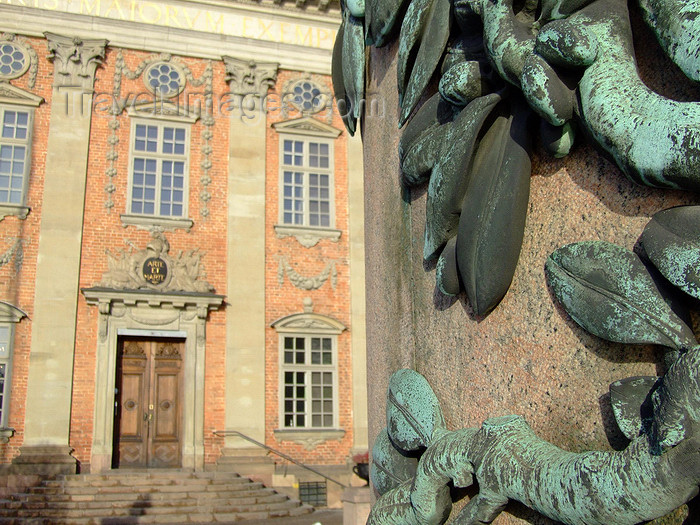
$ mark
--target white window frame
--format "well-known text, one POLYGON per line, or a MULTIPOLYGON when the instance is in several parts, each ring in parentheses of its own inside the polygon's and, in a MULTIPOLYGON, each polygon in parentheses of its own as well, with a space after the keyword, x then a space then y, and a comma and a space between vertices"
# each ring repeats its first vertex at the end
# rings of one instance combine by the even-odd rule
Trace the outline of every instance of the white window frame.
POLYGON ((0 443, 7 443, 9 439, 14 434, 14 429, 8 428, 9 421, 12 384, 12 364, 14 349, 14 327, 22 318, 26 317, 26 313, 7 302, 0 301, 0 326, 4 327, 8 329, 8 336, 7 341, 0 341, 0 364, 5 364, 5 374, 0 411, 0 443))
POLYGON ((0 127, 4 121, 5 111, 21 111, 29 113, 27 137, 21 140, 13 139, 3 139, 0 135, 0 143, 26 144, 26 153, 24 167, 21 203, 0 202, 0 220, 9 215, 17 216, 21 219, 25 219, 30 211, 27 201, 31 174, 32 155, 34 131, 35 109, 43 102, 43 98, 34 94, 7 83, 3 84, 3 92, 0 96, 0 127))
POLYGON ((191 126, 187 124, 143 119, 132 119, 130 141, 130 155, 128 188, 127 211, 128 215, 136 215, 161 219, 183 219, 188 217, 190 145, 191 126), (136 214, 133 209, 134 162, 136 158, 153 159, 157 161, 156 182, 154 210, 153 214, 141 212, 136 214), (164 215, 160 214, 162 184, 163 178, 162 163, 166 161, 183 162, 183 188, 182 215, 164 215), (135 150, 136 134, 137 126, 155 127, 158 129, 157 152, 143 152, 135 150), (172 128, 176 130, 184 130, 185 134, 184 143, 184 154, 167 154, 162 151, 164 140, 163 135, 165 128, 172 128))
POLYGON ((132 225, 145 229, 151 229, 155 226, 168 230, 183 229, 189 231, 194 222, 189 216, 190 181, 191 171, 191 148, 192 126, 198 119, 199 115, 186 113, 186 109, 171 102, 159 100, 156 105, 152 102, 138 105, 132 105, 127 110, 131 120, 129 143, 129 160, 126 207, 125 213, 120 216, 123 226, 132 225), (157 197, 154 214, 132 213, 132 205, 134 170, 134 156, 141 156, 160 160, 173 158, 179 160, 179 155, 162 154, 162 131, 163 127, 185 128, 185 134, 184 173, 184 185, 183 216, 166 216, 160 214, 160 191, 162 180, 162 170, 158 174, 157 197), (135 151, 136 131, 136 125, 159 126, 159 137, 158 154, 143 155, 135 151))
POLYGON ((279 224, 286 227, 310 228, 324 230, 335 229, 335 190, 334 161, 335 155, 333 141, 320 137, 311 137, 300 135, 286 134, 279 137, 279 224), (329 208, 328 214, 329 218, 329 225, 310 225, 310 174, 327 175, 329 179, 329 196, 328 200, 329 208), (302 187, 303 191, 302 199, 303 207, 302 213, 303 219, 301 225, 293 222, 285 222, 285 211, 284 207, 285 197, 284 192, 285 182, 284 178, 287 171, 294 173, 301 173, 303 177, 302 187), (325 168, 310 166, 310 147, 311 143, 328 146, 329 167, 325 168), (303 143, 302 165, 284 164, 285 141, 298 142, 303 143))
MULTIPOLYGON (((328 334, 301 333, 279 333, 280 371, 280 428, 287 430, 325 430, 339 428, 338 415, 339 397, 338 393, 337 336, 328 334), (314 413, 313 406, 313 390, 312 373, 332 373, 332 421, 330 425, 313 426, 313 420, 314 413), (287 411, 286 406, 287 398, 286 394, 287 384, 285 379, 286 373, 305 373, 304 385, 305 393, 303 401, 305 405, 304 413, 305 421, 303 426, 298 427, 295 420, 291 426, 286 424, 287 411), (327 339, 331 341, 331 348, 332 364, 311 364, 311 342, 313 338, 327 339), (285 341, 288 338, 305 340, 305 362, 301 364, 285 362, 285 341)), ((297 414, 297 408, 293 406, 293 414, 297 414)), ((322 409, 320 416, 324 414, 322 409)), ((296 403, 296 392, 294 398, 296 403)), ((298 388, 294 386, 290 388, 298 388)))
MULTIPOLYGON (((301 445, 308 450, 312 450, 319 444, 329 440, 341 440, 346 433, 340 426, 339 355, 339 347, 340 335, 346 328, 341 322, 327 316, 306 311, 302 313, 285 316, 273 322, 271 326, 277 331, 279 352, 277 381, 278 385, 278 428, 274 430, 275 437, 281 441, 291 441, 301 445), (333 427, 311 427, 312 420, 308 420, 304 427, 285 427, 284 386, 284 373, 288 370, 293 370, 300 366, 306 366, 309 371, 333 371, 333 427), (333 361, 332 365, 289 365, 284 363, 284 340, 285 336, 310 338, 315 337, 327 337, 332 339, 332 351, 333 361)), ((307 405, 307 414, 311 414, 311 405, 307 405)), ((312 394, 309 390, 309 401, 312 394)), ((308 382, 312 381, 308 375, 308 382)))
POLYGON ((23 172, 21 176, 22 180, 22 184, 20 198, 19 202, 13 202, 2 200, 0 204, 17 207, 25 206, 28 188, 28 181, 31 170, 34 111, 32 107, 5 105, 0 105, 0 147, 5 146, 23 146, 25 149, 23 172), (27 114, 26 135, 25 139, 6 138, 1 135, 4 128, 5 116, 7 112, 23 113, 27 114))
POLYGON ((273 227, 278 238, 295 237, 304 247, 309 248, 314 246, 322 239, 328 239, 333 242, 337 242, 341 235, 341 231, 336 229, 336 210, 335 141, 343 131, 322 122, 315 118, 309 116, 287 121, 274 123, 273 127, 278 134, 278 159, 278 223, 273 227), (284 162, 284 140, 297 140, 306 143, 305 152, 306 159, 303 168, 295 171, 328 173, 330 177, 329 182, 329 203, 330 217, 329 226, 309 226, 308 221, 308 177, 305 182, 305 193, 304 197, 306 218, 303 225, 291 224, 284 223, 284 172, 287 167, 298 168, 294 166, 287 166, 284 162), (308 145, 311 141, 329 145, 329 169, 317 170, 308 166, 308 145))
POLYGON ((0 337, 0 366, 5 366, 4 380, 0 375, 0 429, 4 429, 8 427, 9 416, 12 370, 13 343, 14 339, 14 323, 4 321, 0 320, 0 329, 7 329, 7 339, 5 342, 0 337))

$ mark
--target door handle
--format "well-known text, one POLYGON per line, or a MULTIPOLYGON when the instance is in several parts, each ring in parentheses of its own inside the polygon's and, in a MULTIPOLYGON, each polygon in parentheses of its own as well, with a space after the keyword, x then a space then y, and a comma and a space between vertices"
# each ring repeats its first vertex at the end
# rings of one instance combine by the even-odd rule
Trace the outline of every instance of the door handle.
POLYGON ((153 418, 153 416, 152 412, 144 412, 144 416, 143 417, 144 421, 151 421, 153 418))

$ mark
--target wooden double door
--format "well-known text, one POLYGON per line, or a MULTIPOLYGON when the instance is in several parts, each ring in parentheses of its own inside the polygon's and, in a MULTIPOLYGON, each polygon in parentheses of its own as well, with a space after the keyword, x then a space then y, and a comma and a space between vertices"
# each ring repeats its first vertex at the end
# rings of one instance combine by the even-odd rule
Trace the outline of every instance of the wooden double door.
POLYGON ((119 339, 117 362, 113 456, 112 468, 157 467, 181 467, 182 386, 184 341, 172 339, 146 339, 125 337, 119 339))

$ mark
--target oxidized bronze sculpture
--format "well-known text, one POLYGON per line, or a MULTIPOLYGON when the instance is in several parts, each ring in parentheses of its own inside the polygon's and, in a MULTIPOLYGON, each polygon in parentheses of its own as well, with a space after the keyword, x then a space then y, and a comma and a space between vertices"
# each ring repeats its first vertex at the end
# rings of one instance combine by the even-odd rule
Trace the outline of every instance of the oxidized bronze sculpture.
POLYGON ((687 315, 671 283, 696 298, 700 298, 700 236, 696 226, 700 220, 700 206, 678 207, 658 213, 646 227, 641 240, 645 253, 661 274, 648 269, 639 255, 603 241, 575 243, 555 251, 546 263, 547 278, 555 294, 572 318, 590 332, 612 341, 631 344, 651 343, 666 347, 669 370, 663 377, 634 377, 613 383, 610 389, 613 411, 620 429, 631 442, 624 451, 570 453, 538 438, 521 416, 507 416, 487 420, 480 429, 446 430, 438 400, 425 379, 412 370, 401 370, 392 376, 388 394, 386 431, 376 440, 373 452, 372 482, 381 496, 370 515, 368 524, 444 524, 451 511, 449 484, 465 488, 478 481, 479 491, 452 522, 461 525, 489 523, 502 511, 510 499, 515 499, 551 518, 572 525, 630 525, 663 516, 698 494, 700 475, 700 346, 685 320, 687 315))
MULTIPOLYGON (((531 127, 536 126, 549 153, 566 156, 580 127, 634 182, 651 186, 695 190, 700 189, 700 177, 695 169, 700 159, 700 103, 671 101, 646 88, 637 74, 626 0, 525 0, 376 0, 368 3, 348 2, 334 51, 333 83, 349 130, 354 133, 363 95, 366 44, 381 46, 399 31, 398 86, 401 103, 401 125, 407 122, 400 144, 403 181, 410 186, 429 181, 424 257, 438 260, 437 284, 446 295, 464 290, 477 316, 487 315, 507 292, 519 257, 529 193, 531 127), (439 93, 415 110, 437 68, 440 76, 439 93)), ((697 2, 642 0, 641 7, 665 49, 691 79, 699 79, 700 7, 697 2)))
MULTIPOLYGON (((398 85, 402 133, 399 148, 403 183, 410 187, 428 183, 424 258, 437 261, 436 276, 439 289, 448 296, 464 292, 476 316, 488 315, 508 291, 519 257, 528 205, 532 130, 536 129, 547 152, 559 158, 567 155, 579 131, 594 143, 634 182, 655 187, 698 191, 700 180, 700 103, 667 100, 644 85, 637 72, 626 0, 408 0, 357 0, 343 5, 343 22, 334 51, 333 81, 347 127, 353 134, 362 113, 366 45, 382 46, 398 35, 398 85), (428 86, 438 76, 438 92, 429 97, 428 86)), ((627 344, 652 343, 666 348, 664 377, 634 377, 612 383, 609 392, 618 426, 631 443, 624 451, 569 453, 537 437, 521 416, 488 419, 480 428, 447 431, 437 398, 423 377, 408 369, 392 376, 388 392, 387 429, 375 440, 371 481, 381 497, 370 513, 370 524, 443 524, 451 513, 450 486, 467 487, 478 482, 478 492, 452 522, 460 525, 490 523, 513 498, 553 519, 572 524, 632 524, 662 516, 696 496, 700 482, 700 349, 678 296, 687 294, 700 300, 700 207, 679 207, 656 214, 643 233, 641 256, 605 241, 576 243, 555 251, 545 265, 549 286, 568 314, 585 329, 602 338, 627 344)), ((700 1, 638 0, 645 21, 651 26, 665 52, 692 81, 700 81, 700 1)))

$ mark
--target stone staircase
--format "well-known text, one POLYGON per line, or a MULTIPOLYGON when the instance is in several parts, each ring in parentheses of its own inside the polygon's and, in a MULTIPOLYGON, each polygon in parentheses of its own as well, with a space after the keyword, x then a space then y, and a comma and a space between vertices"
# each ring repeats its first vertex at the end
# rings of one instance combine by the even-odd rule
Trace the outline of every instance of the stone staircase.
POLYGON ((262 484, 232 473, 197 473, 166 470, 121 470, 105 474, 87 474, 63 476, 55 480, 46 481, 23 494, 17 494, 8 499, 0 500, 0 525, 42 525, 55 524, 88 525, 225 523, 243 520, 259 520, 277 517, 296 516, 312 512, 313 508, 278 493, 262 484))

